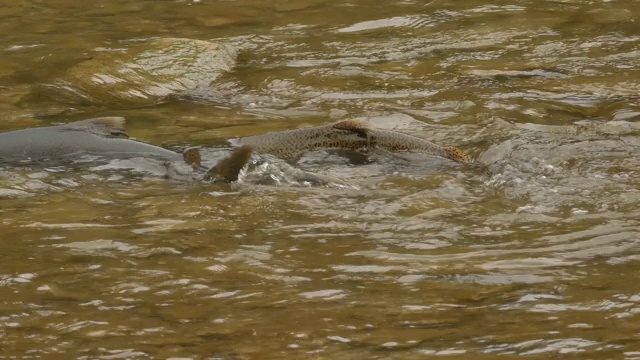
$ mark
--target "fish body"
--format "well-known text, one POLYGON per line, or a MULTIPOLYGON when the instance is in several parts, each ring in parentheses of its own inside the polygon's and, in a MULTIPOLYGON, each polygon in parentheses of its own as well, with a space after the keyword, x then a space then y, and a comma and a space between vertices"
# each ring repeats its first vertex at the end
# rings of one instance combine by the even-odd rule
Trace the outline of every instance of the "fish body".
POLYGON ((357 150, 367 146, 367 140, 361 137, 356 132, 336 130, 332 124, 320 126, 274 132, 258 135, 240 138, 235 141, 238 145, 249 145, 255 152, 269 154, 285 160, 293 160, 301 156, 304 152, 317 150, 330 149, 344 149, 357 150))
POLYGON ((83 153, 117 157, 152 157, 170 161, 181 160, 184 156, 179 153, 157 146, 129 139, 122 127, 126 119, 119 117, 105 117, 85 120, 57 126, 33 128, 0 133, 0 160, 9 161, 32 160, 54 160, 83 153))
POLYGON ((183 162, 191 166, 193 170, 198 170, 201 165, 201 154, 197 148, 190 148, 181 153, 153 145, 129 139, 124 128, 125 118, 119 117, 104 117, 85 120, 57 126, 34 128, 0 133, 0 162, 22 161, 27 160, 52 162, 62 159, 70 159, 83 154, 90 154, 119 159, 136 157, 151 158, 166 161, 175 178, 194 178, 199 180, 232 182, 237 180, 240 172, 249 160, 251 149, 247 148, 241 148, 233 151, 205 174, 194 171, 188 171, 184 173, 177 166, 174 170, 170 164, 179 164, 183 162))
POLYGON ((404 152, 423 153, 427 155, 437 156, 459 162, 468 162, 472 160, 461 150, 454 147, 444 147, 421 138, 399 132, 374 128, 363 122, 348 120, 332 124, 306 128, 276 132, 240 138, 234 142, 238 144, 250 146, 255 152, 266 153, 288 160, 292 160, 297 158, 306 151, 337 149, 354 150, 376 148, 392 152, 404 152))
MULTIPOLYGON (((236 139, 235 144, 239 146, 201 177, 206 181, 237 181, 241 171, 250 160, 252 153, 270 154, 284 160, 295 160, 308 151, 335 149, 349 150, 372 149, 380 149, 392 152, 414 152, 445 158, 459 162, 467 162, 471 159, 459 149, 452 147, 443 147, 421 138, 398 132, 374 128, 363 122, 357 121, 342 121, 332 124, 270 133, 236 139)), ((189 149, 182 154, 157 146, 129 139, 124 129, 125 118, 120 117, 104 117, 75 122, 63 125, 27 129, 0 133, 0 162, 31 160, 44 160, 49 161, 86 154, 91 154, 116 158, 135 157, 150 157, 170 162, 183 161, 198 170, 200 163, 200 152, 196 149, 189 149)), ((338 180, 298 170, 282 162, 281 167, 283 172, 288 178, 299 179, 304 182, 321 183, 342 183, 338 180)))
POLYGON ((420 153, 449 159, 458 162, 472 162, 471 158, 459 148, 450 146, 441 146, 422 138, 399 132, 381 129, 377 129, 369 126, 365 123, 360 121, 342 121, 332 125, 335 129, 353 132, 357 133, 361 137, 367 139, 371 147, 378 147, 387 151, 394 152, 403 152, 420 153))

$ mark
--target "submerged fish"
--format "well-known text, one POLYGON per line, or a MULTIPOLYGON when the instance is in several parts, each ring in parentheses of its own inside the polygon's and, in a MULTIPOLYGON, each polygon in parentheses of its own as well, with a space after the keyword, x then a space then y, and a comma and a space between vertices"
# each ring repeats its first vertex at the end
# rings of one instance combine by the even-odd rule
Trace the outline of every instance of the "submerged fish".
POLYGON ((436 156, 463 163, 471 162, 471 158, 457 147, 443 147, 427 140, 399 132, 375 128, 362 121, 347 120, 332 124, 306 128, 276 132, 240 138, 235 140, 236 144, 250 146, 255 152, 267 153, 285 159, 292 160, 297 158, 306 151, 330 149, 339 149, 354 150, 376 148, 392 152, 410 152, 436 156))
POLYGON ((58 159, 81 154, 91 154, 118 157, 133 157, 137 156, 152 157, 164 160, 174 161, 183 159, 183 155, 173 151, 157 146, 129 139, 124 129, 125 117, 102 117, 56 126, 33 128, 0 133, 0 160, 11 161, 34 160, 32 161, 58 159))
MULTIPOLYGON (((398 132, 375 128, 362 121, 343 121, 332 124, 292 130, 288 130, 240 138, 231 140, 232 145, 240 146, 235 149, 237 156, 229 156, 229 162, 233 159, 236 167, 241 170, 243 162, 248 162, 252 152, 271 155, 277 157, 265 163, 270 171, 274 180, 282 178, 289 182, 306 184, 333 185, 346 186, 342 180, 302 170, 290 165, 285 161, 295 161, 304 153, 308 151, 337 149, 342 150, 381 150, 392 154, 407 153, 415 153, 438 157, 461 163, 470 163, 474 161, 459 148, 441 146, 424 139, 398 132)), ((214 168, 210 172, 214 175, 218 170, 214 168)))
MULTIPOLYGON (((115 158, 130 158, 135 157, 152 158, 171 163, 182 161, 190 165, 195 171, 201 167, 201 154, 197 148, 190 148, 181 153, 153 145, 129 139, 124 127, 126 120, 122 117, 103 117, 85 120, 57 126, 24 129, 0 133, 0 162, 21 162, 27 160, 36 161, 52 161, 66 159, 72 159, 83 154, 89 154, 115 158)), ((206 174, 194 173, 195 177, 202 180, 231 182, 238 180, 238 174, 248 161, 251 153, 245 154, 241 147, 233 151, 228 157, 223 159, 206 174)))
MULTIPOLYGON (((295 168, 281 160, 294 160, 307 151, 327 149, 345 149, 349 150, 372 149, 380 149, 394 153, 403 152, 412 152, 441 157, 458 162, 468 162, 472 160, 460 149, 453 147, 443 147, 423 139, 398 132, 374 128, 361 121, 342 121, 337 123, 314 127, 270 133, 237 139, 235 143, 239 145, 233 152, 206 172, 193 172, 192 177, 199 180, 232 182, 237 180, 242 170, 250 162, 253 153, 269 154, 279 158, 269 162, 275 171, 285 178, 296 182, 322 184, 344 184, 341 180, 295 168)), ((63 125, 27 129, 0 133, 0 162, 53 160, 74 158, 82 154, 89 154, 117 158, 139 157, 159 159, 171 163, 183 161, 192 166, 195 170, 199 169, 201 160, 200 152, 194 148, 187 150, 182 154, 157 146, 129 139, 124 129, 125 119, 121 117, 104 117, 75 122, 63 125)))

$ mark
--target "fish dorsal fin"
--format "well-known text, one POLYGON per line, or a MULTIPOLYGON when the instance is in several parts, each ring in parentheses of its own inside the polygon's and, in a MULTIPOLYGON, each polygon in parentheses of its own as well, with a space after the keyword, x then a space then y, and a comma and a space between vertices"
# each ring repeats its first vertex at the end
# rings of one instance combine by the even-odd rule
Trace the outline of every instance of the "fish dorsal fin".
POLYGON ((242 170, 249 160, 253 151, 252 147, 248 145, 242 145, 234 150, 230 155, 223 159, 208 171, 205 177, 205 180, 212 181, 223 181, 230 182, 237 181, 240 171, 242 170))
POLYGON ((343 120, 335 123, 333 125, 334 128, 349 130, 354 129, 360 129, 364 130, 369 128, 369 126, 366 122, 359 120, 343 120))
POLYGON ((358 136, 367 140, 368 146, 371 146, 371 129, 365 122, 356 120, 345 120, 333 124, 332 128, 339 130, 348 131, 354 133, 358 136))
POLYGON ((61 126, 60 129, 75 131, 82 131, 108 138, 129 138, 124 127, 127 120, 123 117, 101 117, 99 118, 94 118, 70 123, 61 126))

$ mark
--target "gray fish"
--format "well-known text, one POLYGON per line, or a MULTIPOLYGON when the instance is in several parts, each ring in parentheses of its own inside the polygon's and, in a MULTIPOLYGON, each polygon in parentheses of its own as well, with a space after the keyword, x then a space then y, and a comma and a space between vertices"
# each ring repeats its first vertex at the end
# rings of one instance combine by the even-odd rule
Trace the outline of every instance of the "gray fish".
MULTIPOLYGON (((27 129, 0 133, 0 162, 11 162, 28 160, 39 161, 50 161, 64 159, 71 159, 82 154, 91 154, 116 158, 143 157, 153 158, 171 163, 178 161, 184 161, 195 169, 199 169, 201 164, 201 154, 197 148, 189 148, 181 154, 161 147, 129 139, 124 127, 126 120, 122 117, 102 117, 75 122, 63 125, 27 129)), ((232 182, 238 180, 238 175, 251 156, 251 149, 244 146, 235 150, 225 158, 220 161, 204 175, 200 176, 201 180, 217 182, 232 182)))
POLYGON ((133 157, 138 156, 159 158, 163 160, 172 161, 181 160, 183 155, 161 147, 129 139, 124 129, 125 118, 119 117, 102 117, 56 126, 33 128, 0 133, 0 160, 7 161, 34 160, 54 160, 85 153, 90 154, 118 157, 133 157))

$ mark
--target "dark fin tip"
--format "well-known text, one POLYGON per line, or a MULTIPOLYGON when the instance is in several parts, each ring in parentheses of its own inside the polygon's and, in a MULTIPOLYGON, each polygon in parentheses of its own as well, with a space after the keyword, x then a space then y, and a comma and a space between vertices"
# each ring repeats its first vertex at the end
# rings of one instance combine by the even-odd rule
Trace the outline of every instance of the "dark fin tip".
POLYGON ((365 122, 354 120, 345 120, 334 124, 333 127, 335 129, 350 131, 356 133, 360 137, 369 139, 367 138, 369 137, 368 132, 369 128, 365 122))
POLYGON ((374 145, 375 139, 372 138, 370 128, 365 122, 356 120, 345 120, 337 123, 333 125, 333 128, 338 130, 349 131, 356 134, 358 137, 366 139, 367 143, 367 147, 374 145))
POLYGON ((199 169, 201 166, 201 155, 199 149, 194 147, 195 148, 190 148, 186 149, 183 153, 183 157, 184 161, 195 169, 199 169))
POLYGON ((212 181, 220 180, 228 182, 237 181, 240 172, 248 162, 254 149, 248 145, 242 145, 234 150, 231 154, 219 162, 207 172, 205 179, 212 181))

